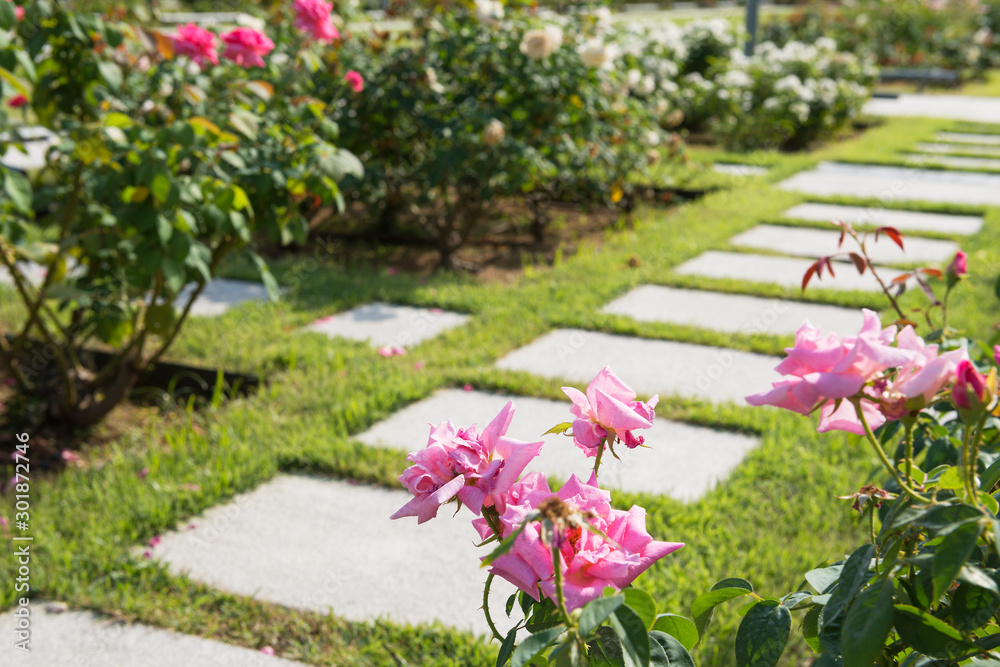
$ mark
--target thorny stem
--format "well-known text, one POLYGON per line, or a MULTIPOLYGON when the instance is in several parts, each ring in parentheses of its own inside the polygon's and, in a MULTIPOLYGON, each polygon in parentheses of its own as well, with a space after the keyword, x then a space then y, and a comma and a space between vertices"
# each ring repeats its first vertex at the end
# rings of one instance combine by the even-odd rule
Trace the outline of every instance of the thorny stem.
POLYGON ((907 481, 912 487, 913 483, 912 471, 913 465, 913 445, 914 447, 913 433, 914 423, 909 423, 906 425, 905 442, 905 472, 907 481))
POLYGON ((872 545, 876 545, 876 536, 874 520, 875 510, 875 506, 870 507, 868 512, 869 516, 869 526, 870 534, 872 545))
POLYGON ((560 557, 560 546, 559 541, 562 534, 554 530, 552 544, 552 557, 557 601, 557 605, 568 627, 572 627, 573 623, 566 608, 562 582, 562 577, 560 557))
POLYGON ((600 466, 603 453, 608 439, 604 438, 601 443, 598 449, 596 456, 594 467, 594 473, 596 477, 598 475, 598 471, 600 466))
POLYGON ((484 588, 483 599, 483 610, 488 625, 495 638, 502 642, 504 641, 504 637, 498 631, 491 617, 489 606, 489 594, 492 581, 496 575, 490 573, 487 578, 484 588))
POLYGON ((896 299, 891 293, 887 286, 875 269, 875 265, 872 262, 868 253, 864 242, 858 238, 857 234, 852 231, 851 233, 859 244, 862 253, 865 258, 868 268, 879 284, 883 291, 889 299, 894 309, 902 320, 907 320, 896 299))
POLYGON ((889 460, 877 437, 876 437, 866 419, 861 408, 860 399, 854 399, 853 403, 855 407, 856 413, 864 429, 866 435, 884 466, 889 472, 901 489, 915 500, 922 503, 926 504, 931 501, 919 493, 903 480, 896 469, 889 460))

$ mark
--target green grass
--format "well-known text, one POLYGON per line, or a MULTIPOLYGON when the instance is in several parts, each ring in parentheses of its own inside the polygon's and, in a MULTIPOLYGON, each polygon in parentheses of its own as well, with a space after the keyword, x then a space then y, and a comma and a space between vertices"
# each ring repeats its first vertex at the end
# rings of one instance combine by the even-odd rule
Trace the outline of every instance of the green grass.
MULTIPOLYGON (((426 281, 356 266, 288 259, 274 263, 275 274, 290 290, 278 304, 245 305, 220 318, 190 321, 172 353, 183 361, 268 373, 268 385, 256 395, 198 412, 158 416, 106 449, 85 452, 86 466, 32 483, 32 516, 35 556, 32 584, 36 596, 252 648, 271 644, 282 656, 317 665, 394 665, 393 653, 415 665, 491 665, 497 650, 464 633, 437 627, 352 622, 230 595, 191 581, 137 555, 135 546, 283 472, 306 472, 397 488, 396 477, 405 465, 404 453, 362 447, 351 436, 439 388, 472 383, 476 388, 560 399, 559 382, 493 368, 494 360, 554 328, 567 326, 718 345, 778 355, 789 337, 730 336, 691 327, 642 324, 600 313, 600 307, 638 284, 662 283, 880 308, 888 320, 885 301, 871 294, 789 289, 674 275, 670 269, 706 250, 725 248, 729 238, 807 198, 773 187, 778 180, 823 160, 868 160, 897 151, 953 123, 903 118, 810 154, 765 155, 771 171, 674 210, 647 207, 638 212, 635 230, 608 232, 600 242, 583 243, 578 253, 553 267, 530 269, 515 285, 483 284, 464 277, 438 276, 426 281), (375 299, 469 312, 469 324, 412 348, 406 357, 383 359, 366 346, 294 331, 316 318, 375 299), (643 261, 637 269, 628 264, 634 255, 643 261)), ((648 509, 648 530, 658 539, 686 542, 688 546, 653 567, 637 584, 658 596, 663 610, 687 615, 694 598, 722 577, 744 576, 764 595, 782 594, 797 587, 806 568, 849 551, 866 533, 844 502, 833 499, 879 478, 873 453, 842 434, 817 435, 811 420, 782 412, 666 397, 657 412, 673 419, 759 434, 762 443, 720 487, 692 505, 650 495, 616 493, 616 506, 640 503, 648 509)), ((953 301, 953 320, 977 335, 988 335, 1000 315, 991 287, 1000 269, 1000 209, 906 203, 908 209, 985 212, 987 223, 979 235, 961 241, 970 254, 971 277, 953 301)), ((718 614, 708 641, 697 650, 698 665, 731 666, 737 606, 718 614)), ((11 605, 14 564, 8 541, 0 549, 0 605, 11 605)), ((0 321, 9 325, 21 316, 9 292, 0 290, 0 321)), ((808 650, 799 642, 786 664, 800 664, 808 650)), ((414 424, 413 448, 421 447, 423 424, 414 424)), ((924 297, 910 293, 903 300, 913 306, 924 297)), ((233 265, 231 275, 243 275, 246 269, 233 265)))

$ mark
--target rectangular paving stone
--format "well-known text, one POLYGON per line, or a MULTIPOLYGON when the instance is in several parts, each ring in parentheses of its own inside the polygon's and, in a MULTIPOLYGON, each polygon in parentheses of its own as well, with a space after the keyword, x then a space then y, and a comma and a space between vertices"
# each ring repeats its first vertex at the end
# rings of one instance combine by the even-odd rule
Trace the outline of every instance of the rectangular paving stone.
POLYGON ((779 184, 783 189, 824 196, 877 197, 887 202, 903 200, 965 204, 1000 205, 1000 174, 987 174, 916 168, 836 163, 825 162, 811 170, 799 173, 779 184))
POLYGON ((711 168, 716 172, 736 176, 755 176, 767 173, 767 168, 757 165, 751 165, 727 163, 714 163, 711 168))
POLYGON ((922 142, 915 144, 914 148, 922 153, 940 154, 964 153, 963 154, 1000 157, 1000 145, 979 145, 971 143, 922 142))
POLYGON ((630 317, 638 321, 661 322, 693 326, 730 333, 781 335, 793 334, 806 320, 825 331, 831 331, 843 335, 854 335, 864 322, 860 310, 777 299, 644 284, 606 305, 602 312, 630 317))
POLYGON ((954 156, 939 154, 918 154, 904 154, 909 163, 915 163, 918 165, 956 167, 960 168, 979 169, 1000 169, 1000 158, 954 156))
POLYGON ((812 203, 803 203, 785 211, 782 215, 787 218, 804 220, 829 221, 839 220, 858 226, 891 226, 905 232, 937 232, 960 235, 969 235, 977 233, 983 225, 983 216, 957 215, 908 211, 875 206, 867 207, 812 203))
MULTIPOLYGON (((761 224, 730 239, 732 245, 775 251, 790 255, 814 258, 831 255, 838 252, 839 231, 761 224)), ((950 261, 959 249, 958 244, 950 241, 925 239, 917 237, 905 238, 903 250, 886 236, 880 235, 877 241, 872 236, 866 244, 869 255, 875 263, 937 263, 950 261)), ((841 248, 845 251, 857 251, 857 244, 848 237, 841 248)))
POLYGON ((528 372, 542 377, 553 378, 584 385, 590 382, 605 365, 610 365, 617 375, 640 395, 659 394, 681 396, 716 402, 734 401, 742 405, 745 396, 768 388, 771 381, 779 378, 773 369, 780 360, 776 357, 734 350, 670 341, 645 339, 574 329, 558 329, 501 358, 496 364, 498 369, 528 372))
POLYGON ((993 97, 946 94, 902 94, 894 98, 873 98, 864 105, 864 113, 875 115, 941 118, 977 122, 994 123, 1000 120, 1000 99, 993 97))
MULTIPOLYGON (((11 169, 24 172, 38 170, 45 166, 47 153, 50 147, 58 142, 55 134, 42 126, 19 128, 19 134, 24 150, 13 146, 8 147, 0 159, 0 163, 11 169)), ((10 140, 10 134, 4 134, 4 140, 10 140)))
POLYGON ((306 331, 313 331, 325 334, 330 337, 341 337, 354 340, 367 341, 376 346, 391 345, 403 347, 421 342, 463 324, 469 319, 468 315, 432 309, 428 309, 382 303, 370 303, 333 316, 321 319, 306 327, 306 331))
MULTIPOLYGON (((456 517, 446 508, 432 521, 419 525, 414 518, 392 521, 388 518, 411 498, 409 492, 304 476, 279 475, 256 489, 212 509, 193 521, 195 528, 166 534, 152 552, 152 557, 166 563, 172 571, 229 592, 300 609, 332 614, 355 622, 386 618, 400 624, 440 623, 484 634, 489 632, 481 611, 483 585, 487 576, 478 559, 491 551, 488 547, 476 548, 479 538, 471 524, 472 514, 465 509, 456 517)), ((491 589, 491 612, 503 633, 514 625, 502 609, 514 586, 496 579, 491 589)), ((427 429, 418 424, 412 429, 417 442, 427 429)))
MULTIPOLYGON (((217 278, 207 284, 192 306, 190 314, 194 316, 210 317, 222 315, 234 306, 250 301, 265 302, 270 300, 266 288, 260 283, 236 280, 217 278)), ((177 303, 180 307, 187 302, 194 288, 193 284, 185 287, 178 295, 177 303)))
POLYGON ((73 611, 56 614, 44 612, 44 603, 32 603, 30 653, 14 649, 15 618, 11 612, 0 615, 0 663, 6 667, 25 666, 40 667, 293 667, 301 663, 266 655, 254 650, 139 624, 124 623, 86 611, 73 611))
POLYGON ((939 132, 936 136, 937 141, 971 144, 992 145, 996 145, 1000 146, 1000 134, 967 133, 963 132, 939 132))
MULTIPOLYGON (((400 410, 355 438, 366 445, 398 449, 408 452, 419 450, 426 444, 428 424, 436 424, 449 419, 460 429, 475 424, 481 428, 490 422, 507 402, 513 400, 516 410, 507 435, 525 441, 545 443, 539 456, 530 463, 527 471, 537 471, 566 480, 572 473, 587 479, 594 462, 572 443, 572 438, 557 434, 541 435, 557 424, 572 420, 569 400, 564 401, 501 395, 475 391, 444 390, 400 410)), ((697 500, 727 476, 760 441, 750 436, 673 422, 657 416, 653 428, 641 432, 648 448, 616 448, 620 461, 609 455, 603 457, 599 477, 602 487, 663 494, 685 501, 697 500)))
MULTIPOLYGON (((778 284, 787 287, 801 287, 803 276, 813 261, 806 259, 713 251, 708 251, 674 268, 674 272, 683 275, 697 275, 712 278, 736 279, 753 282, 778 284)), ((843 268, 836 271, 835 277, 831 277, 825 272, 821 279, 814 278, 806 289, 817 288, 844 290, 881 291, 880 287, 869 271, 860 276, 850 264, 837 262, 836 266, 843 268)), ((879 274, 887 283, 903 272, 878 266, 879 274)))

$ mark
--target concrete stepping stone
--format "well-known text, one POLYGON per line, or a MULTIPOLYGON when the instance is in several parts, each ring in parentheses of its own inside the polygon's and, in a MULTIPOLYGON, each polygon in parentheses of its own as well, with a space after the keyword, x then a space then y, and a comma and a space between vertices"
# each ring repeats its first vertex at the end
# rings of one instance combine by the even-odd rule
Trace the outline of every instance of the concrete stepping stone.
MULTIPOLYGON (((806 259, 713 251, 708 251, 678 266, 674 270, 677 274, 775 284, 787 287, 800 288, 804 274, 813 261, 806 259)), ((837 271, 834 278, 825 273, 821 280, 813 279, 808 287, 842 290, 881 291, 880 287, 869 271, 860 276, 851 265, 838 263, 843 269, 837 271)), ((878 266, 879 275, 888 283, 903 272, 878 266)))
POLYGON ((812 170, 801 172, 778 184, 783 189, 824 196, 878 197, 883 201, 910 200, 964 204, 1000 205, 1000 174, 982 174, 941 170, 824 162, 812 170))
MULTIPOLYGON (((35 171, 45 166, 47 153, 50 147, 58 142, 55 134, 42 126, 20 128, 19 133, 24 150, 13 146, 8 147, 0 158, 0 163, 9 168, 23 172, 35 171)), ((11 135, 5 133, 3 139, 10 141, 11 135)))
POLYGON ((806 319, 824 331, 831 331, 843 335, 854 335, 864 322, 860 310, 800 302, 690 289, 683 289, 654 285, 643 285, 604 306, 603 312, 631 317, 637 321, 660 322, 693 326, 729 333, 780 335, 794 334, 806 319))
MULTIPOLYGON (((839 231, 761 224, 730 239, 732 245, 775 251, 790 255, 817 258, 838 252, 839 231)), ((936 263, 950 261, 959 249, 958 244, 948 241, 917 238, 908 238, 904 240, 905 251, 886 236, 881 234, 877 242, 872 236, 866 244, 871 261, 878 263, 936 263)), ((855 242, 848 238, 843 245, 843 251, 857 251, 855 242)))
MULTIPOLYGON (((499 395, 475 391, 442 390, 427 398, 404 408, 354 438, 367 445, 413 452, 426 444, 427 424, 436 424, 449 418, 457 426, 463 428, 475 423, 482 427, 489 423, 509 400, 514 400, 516 412, 507 433, 510 437, 533 442, 544 440, 542 452, 526 469, 554 475, 565 481, 573 473, 583 478, 588 477, 594 463, 564 435, 541 435, 554 426, 573 419, 568 401, 499 395)), ((606 455, 602 462, 599 478, 603 487, 668 495, 684 502, 697 500, 727 476, 760 441, 750 436, 674 422, 658 417, 653 428, 642 432, 648 448, 615 448, 622 460, 606 455)))
POLYGON ((937 141, 970 144, 997 145, 1000 146, 1000 134, 989 134, 958 132, 939 132, 936 136, 937 141))
POLYGON ((905 232, 936 232, 960 235, 969 235, 977 233, 983 226, 983 216, 976 216, 930 213, 890 209, 876 206, 869 207, 836 205, 815 203, 804 203, 787 210, 781 215, 790 219, 829 221, 839 220, 858 226, 891 226, 905 232))
POLYGON ((641 395, 675 395, 717 402, 731 401, 743 404, 743 397, 768 387, 771 380, 778 378, 774 370, 779 358, 734 350, 670 341, 645 339, 574 329, 558 329, 501 358, 496 364, 498 369, 527 372, 543 377, 557 379, 585 386, 606 365, 610 365, 617 375, 641 395))
POLYGON ((291 667, 304 664, 262 654, 258 651, 149 626, 121 622, 86 611, 72 611, 56 614, 44 612, 43 603, 32 603, 30 653, 15 649, 15 621, 11 612, 0 617, 0 634, 4 639, 0 644, 0 663, 8 667, 26 666, 39 667, 72 666, 147 667, 291 667))
POLYGON ((1000 158, 976 157, 957 156, 938 154, 903 154, 908 161, 930 166, 941 166, 976 169, 1000 169, 1000 158))
MULTIPOLYGON (((27 280, 29 284, 37 286, 43 282, 47 271, 43 265, 33 262, 18 262, 22 274, 27 280)), ((13 277, 5 266, 0 266, 0 284, 11 286, 15 285, 13 277)))
POLYGON ((967 143, 934 143, 923 142, 915 144, 914 148, 920 152, 934 154, 944 154, 961 153, 969 155, 990 156, 996 156, 1000 157, 1000 145, 979 145, 967 143))
MULTIPOLYGON (((193 304, 190 312, 190 316, 212 317, 222 315, 233 307, 249 301, 266 302, 270 300, 266 288, 260 283, 236 280, 217 278, 208 283, 193 304)), ((186 303, 194 289, 194 284, 189 284, 178 295, 177 304, 180 308, 186 303)))
MULTIPOLYGON (((487 575, 478 558, 489 554, 489 547, 475 548, 479 536, 471 525, 472 514, 464 509, 457 518, 446 508, 433 520, 419 526, 414 518, 392 521, 388 518, 412 497, 403 489, 389 489, 313 477, 280 475, 252 491, 193 520, 195 528, 167 534, 150 553, 172 570, 226 591, 295 608, 333 614, 352 621, 373 621, 382 617, 401 624, 440 623, 484 634, 489 632, 481 611, 483 585, 487 575)), ((491 614, 503 632, 514 625, 504 612, 504 602, 515 588, 504 581, 494 580, 491 593, 491 614)), ((426 438, 426 427, 416 423, 412 431, 415 441, 426 438)))
POLYGON ((382 303, 370 303, 337 315, 320 319, 306 327, 307 331, 323 333, 332 338, 337 337, 369 342, 376 346, 390 345, 404 347, 424 341, 463 324, 469 319, 468 315, 443 311, 439 309, 428 309, 382 303))
POLYGON ((764 167, 755 165, 736 164, 728 163, 714 163, 712 166, 713 170, 719 173, 737 176, 741 176, 745 177, 761 175, 767 173, 768 169, 764 167))
POLYGON ((864 113, 873 115, 942 118, 975 122, 994 123, 1000 120, 1000 98, 992 97, 944 94, 902 94, 894 98, 873 98, 864 105, 864 113))

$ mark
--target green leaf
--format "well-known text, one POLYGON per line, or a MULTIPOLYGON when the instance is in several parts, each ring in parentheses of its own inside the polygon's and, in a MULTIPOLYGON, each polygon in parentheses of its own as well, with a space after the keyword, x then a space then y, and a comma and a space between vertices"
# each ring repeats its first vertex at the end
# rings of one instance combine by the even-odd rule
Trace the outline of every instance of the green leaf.
POLYGON ((157 202, 162 204, 166 201, 170 194, 171 182, 169 176, 165 173, 161 171, 155 174, 150 185, 150 190, 157 202))
POLYGON ((844 565, 837 585, 821 613, 819 638, 821 645, 825 651, 835 656, 840 656, 840 634, 844 619, 844 612, 854 598, 868 580, 869 569, 875 550, 873 545, 865 545, 855 550, 844 565))
POLYGON ((598 598, 590 602, 583 607, 579 621, 579 628, 580 634, 584 637, 588 637, 617 609, 625 602, 626 598, 622 595, 614 595, 616 596, 605 598, 598 598))
POLYGON ((186 273, 182 265, 174 259, 168 258, 164 258, 161 265, 162 270, 166 281, 166 285, 172 293, 176 293, 180 291, 184 285, 186 277, 186 273))
POLYGON ((595 638, 588 642, 591 664, 600 667, 607 665, 611 667, 626 667, 624 649, 616 632, 611 626, 601 626, 597 628, 595 638))
POLYGON ((809 609, 802 619, 802 631, 803 637, 809 647, 816 653, 820 653, 822 649, 821 643, 819 637, 819 627, 820 617, 823 607, 816 606, 809 609))
POLYGON ((256 141, 259 133, 259 120, 257 116, 243 109, 238 109, 229 114, 228 121, 232 127, 252 141, 256 141))
POLYGON ((957 629, 964 632, 972 632, 988 623, 1000 607, 1000 598, 995 594, 983 588, 967 583, 960 584, 952 597, 952 619, 957 629))
POLYGON ((164 336, 171 330, 176 318, 176 314, 173 305, 169 304, 153 305, 146 309, 144 320, 144 325, 147 331, 157 335, 164 336))
POLYGON ((541 435, 556 434, 561 434, 565 432, 572 427, 572 422, 565 422, 556 425, 541 435))
POLYGON ((170 221, 164 215, 157 215, 156 220, 157 234, 161 244, 166 245, 169 241, 173 233, 174 228, 170 221))
POLYGON ((736 638, 736 663, 738 667, 773 667, 781 657, 787 642, 791 627, 791 614, 787 607, 766 601, 760 603, 750 610, 740 624, 736 638))
POLYGON ((685 647, 674 636, 658 631, 649 632, 649 637, 651 649, 650 667, 695 667, 693 660, 685 647))
POLYGON ((0 78, 6 81, 20 93, 30 98, 29 92, 29 87, 19 78, 13 75, 10 71, 3 67, 0 67, 0 78))
POLYGON ((949 466, 939 478, 937 483, 940 488, 952 490, 962 488, 965 484, 961 470, 955 466, 949 466))
POLYGON ((511 657, 514 649, 518 627, 514 626, 507 634, 500 648, 496 663, 496 667, 503 667, 511 657))
POLYGON ((4 189, 16 208, 23 213, 30 215, 33 211, 32 203, 33 201, 32 188, 30 182, 26 176, 16 171, 6 171, 4 181, 4 189))
POLYGON ((895 604, 894 626, 901 639, 915 650, 928 656, 938 658, 955 658, 976 650, 977 646, 966 640, 960 632, 929 613, 908 605, 895 604))
POLYGON ((697 644, 699 637, 697 627, 694 622, 687 618, 682 616, 671 614, 661 614, 657 618, 653 626, 653 630, 667 634, 677 639, 686 649, 690 650, 697 644))
POLYGON ((657 610, 655 600, 647 592, 634 588, 624 589, 625 603, 642 618, 647 631, 651 630, 656 620, 657 610))
MULTIPOLYGON (((999 455, 987 469, 986 469, 981 477, 981 491, 990 492, 1000 480, 1000 457, 999 455)), ((998 279, 998 286, 1000 286, 1000 279, 998 279)), ((1000 298, 1000 294, 998 294, 998 298, 1000 298)))
POLYGON ((886 579, 876 583, 859 593, 847 611, 840 635, 841 648, 844 664, 862 667, 873 665, 876 659, 882 652, 887 638, 892 628, 894 611, 892 604, 893 592, 892 580, 886 579))
POLYGON ((132 127, 134 123, 133 119, 128 115, 118 112, 112 112, 104 116, 103 122, 106 127, 112 127, 125 128, 132 127))
POLYGON ((100 74, 109 88, 116 93, 121 88, 123 77, 121 69, 114 62, 106 61, 98 61, 97 66, 100 74))
POLYGON ((954 505, 940 505, 931 509, 916 523, 933 532, 939 533, 947 529, 952 529, 963 523, 972 519, 978 519, 984 516, 983 512, 972 506, 961 504, 954 505))
POLYGON ((934 553, 932 564, 934 599, 939 598, 951 585, 975 548, 981 529, 979 522, 971 521, 961 525, 948 534, 938 546, 934 553))
POLYGON ((232 205, 233 210, 240 211, 246 209, 250 209, 250 201, 244 189, 237 185, 231 185, 234 195, 232 205))
POLYGON ((740 587, 727 587, 713 590, 698 597, 692 605, 692 614, 700 637, 704 636, 705 631, 712 618, 715 606, 725 602, 752 593, 748 589, 740 587))
POLYGON ((364 169, 362 163, 353 153, 343 149, 333 149, 322 153, 318 161, 319 168, 325 174, 337 182, 349 175, 359 179, 364 177, 364 169))
POLYGON ((838 580, 845 564, 841 563, 833 566, 813 569, 805 574, 806 581, 816 590, 821 594, 827 592, 827 589, 838 580))
POLYGON ((528 636, 517 648, 513 653, 511 659, 511 667, 523 667, 532 661, 557 639, 565 630, 565 626, 560 625, 528 636))
POLYGON ((0 7, 0 30, 6 31, 12 29, 16 24, 16 16, 13 3, 11 2, 4 2, 0 7))
POLYGON ((578 646, 575 640, 568 640, 552 650, 548 657, 547 667, 577 667, 580 659, 578 646))
POLYGON ((611 615, 611 624, 617 633, 622 642, 625 652, 637 667, 645 667, 649 664, 650 652, 650 642, 645 625, 642 619, 636 612, 626 605, 622 605, 611 615))

